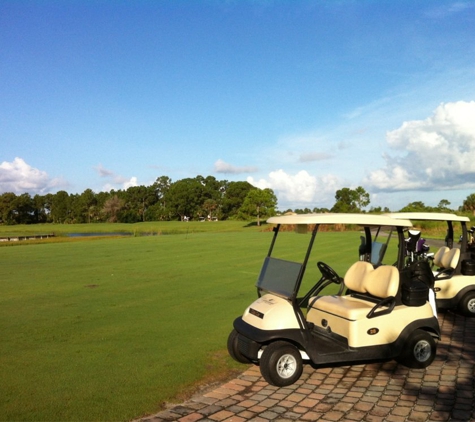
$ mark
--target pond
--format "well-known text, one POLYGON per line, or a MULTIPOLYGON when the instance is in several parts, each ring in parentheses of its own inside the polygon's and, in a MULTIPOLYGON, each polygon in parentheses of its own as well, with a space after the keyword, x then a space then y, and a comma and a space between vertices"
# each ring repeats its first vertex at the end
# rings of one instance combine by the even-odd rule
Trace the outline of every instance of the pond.
POLYGON ((131 236, 134 234, 130 232, 87 232, 85 233, 68 233, 67 237, 87 237, 106 236, 131 236))

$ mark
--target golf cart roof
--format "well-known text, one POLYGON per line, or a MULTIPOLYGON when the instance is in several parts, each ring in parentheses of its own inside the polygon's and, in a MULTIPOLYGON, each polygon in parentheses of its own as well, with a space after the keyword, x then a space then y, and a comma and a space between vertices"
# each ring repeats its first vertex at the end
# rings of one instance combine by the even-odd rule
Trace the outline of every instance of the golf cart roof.
POLYGON ((440 221, 454 221, 467 222, 471 220, 468 217, 464 216, 459 216, 455 214, 451 213, 425 212, 401 212, 397 213, 391 213, 385 214, 392 218, 399 219, 419 220, 440 221))
POLYGON ((267 221, 268 223, 275 224, 290 224, 294 225, 315 224, 350 224, 366 226, 385 226, 412 227, 411 221, 402 217, 396 219, 386 215, 359 213, 314 213, 310 214, 295 214, 271 217, 267 221))

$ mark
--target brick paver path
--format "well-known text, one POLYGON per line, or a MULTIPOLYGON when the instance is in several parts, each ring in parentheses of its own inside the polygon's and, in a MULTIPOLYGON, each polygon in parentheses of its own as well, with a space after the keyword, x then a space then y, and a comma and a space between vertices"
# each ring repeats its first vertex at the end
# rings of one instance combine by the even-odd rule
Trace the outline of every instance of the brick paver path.
POLYGON ((239 422, 246 421, 262 422, 269 421, 391 421, 397 422, 408 421, 475 421, 475 319, 465 318, 451 312, 439 313, 442 337, 438 345, 436 360, 427 369, 410 369, 398 364, 394 361, 341 367, 313 369, 310 365, 305 365, 301 379, 292 386, 281 388, 268 385, 260 375, 259 369, 253 365, 237 378, 213 390, 193 397, 185 403, 177 405, 159 413, 137 420, 145 422, 177 421, 184 422, 207 421, 239 422))

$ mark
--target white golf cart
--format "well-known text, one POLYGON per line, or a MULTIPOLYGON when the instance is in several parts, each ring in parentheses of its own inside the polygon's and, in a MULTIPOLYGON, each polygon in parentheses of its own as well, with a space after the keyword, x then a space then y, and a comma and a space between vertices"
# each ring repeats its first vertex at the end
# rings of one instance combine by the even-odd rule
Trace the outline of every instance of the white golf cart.
POLYGON ((290 385, 298 380, 303 370, 303 362, 318 366, 395 359, 409 367, 425 368, 433 361, 436 351, 436 341, 440 336, 440 327, 428 299, 429 287, 423 283, 411 280, 403 270, 405 257, 404 242, 403 229, 411 227, 411 221, 381 215, 359 214, 308 214, 272 217, 267 222, 275 225, 273 238, 256 284, 259 296, 234 323, 234 328, 228 338, 228 351, 237 362, 258 364, 265 380, 275 386, 290 385), (323 257, 349 263, 343 265, 347 269, 343 279, 327 264, 319 260, 323 257), (344 251, 355 251, 354 245, 348 245, 348 238, 357 240, 362 233, 359 258, 355 263, 344 251), (343 235, 340 255, 327 254, 328 242, 335 242, 343 235), (305 241, 299 261, 295 261, 297 240, 305 241), (338 232, 346 225, 362 227, 360 232, 338 232), (289 228, 304 234, 308 228, 311 234, 297 239, 289 228), (389 245, 390 237, 397 236, 397 246, 389 245), (308 282, 307 273, 315 280, 319 277, 317 267, 321 274, 320 280, 308 282), (303 286, 310 286, 306 294, 300 295, 303 286), (317 233, 325 241, 315 242, 317 233), (323 294, 332 287, 335 294, 323 294))
MULTIPOLYGON (((473 229, 467 229, 467 222, 471 222, 469 218, 450 213, 412 212, 386 214, 392 218, 409 219, 414 222, 419 221, 445 221, 447 225, 447 234, 445 238, 445 244, 437 250, 430 262, 433 266, 431 273, 433 275, 434 289, 436 296, 436 304, 438 309, 456 309, 465 316, 475 317, 475 252, 472 235, 473 229), (460 243, 459 248, 454 242, 454 223, 460 223, 460 243)), ((416 261, 413 267, 415 268, 421 264, 416 261)))

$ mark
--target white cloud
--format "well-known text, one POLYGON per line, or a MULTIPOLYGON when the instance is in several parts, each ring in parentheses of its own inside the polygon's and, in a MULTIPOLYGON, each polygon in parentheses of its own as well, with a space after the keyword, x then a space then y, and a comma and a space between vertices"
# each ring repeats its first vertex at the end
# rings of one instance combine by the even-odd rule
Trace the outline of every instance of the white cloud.
POLYGON ((474 9, 474 4, 469 1, 457 1, 452 3, 452 2, 443 3, 440 5, 436 4, 433 8, 429 8, 425 15, 430 18, 435 19, 441 19, 445 18, 450 15, 460 13, 468 13, 470 9, 474 9))
POLYGON ((115 172, 105 168, 100 164, 94 168, 98 173, 100 177, 107 178, 111 180, 103 186, 103 191, 109 191, 113 189, 117 189, 119 184, 121 189, 127 190, 129 187, 138 186, 138 182, 137 177, 134 176, 129 179, 115 173, 115 172))
POLYGON ((267 179, 263 179, 255 180, 251 177, 246 178, 249 183, 261 189, 268 188, 272 189, 279 199, 279 209, 307 207, 310 208, 319 207, 327 207, 328 202, 334 197, 336 191, 341 184, 339 178, 333 175, 327 175, 319 177, 312 176, 305 170, 300 171, 294 175, 288 174, 281 169, 270 173, 267 179))
POLYGON ((300 162, 302 163, 307 162, 322 161, 327 160, 333 158, 333 155, 327 153, 317 152, 308 152, 300 154, 299 161, 300 162))
POLYGON ((99 165, 95 167, 96 170, 100 176, 101 177, 112 177, 114 176, 114 172, 110 171, 111 170, 106 169, 101 165, 103 164, 99 164, 99 165))
POLYGON ((124 182, 123 186, 125 190, 129 188, 129 187, 133 187, 138 186, 138 184, 137 177, 132 177, 131 179, 125 182, 124 182))
POLYGON ((125 178, 124 177, 117 174, 113 171, 105 168, 100 163, 99 165, 95 167, 95 169, 98 173, 100 177, 104 178, 108 178, 111 179, 112 183, 115 184, 121 184, 125 183, 129 180, 125 178))
POLYGON ((257 171, 257 168, 252 166, 239 167, 231 164, 227 163, 220 159, 219 159, 215 162, 214 167, 214 171, 218 173, 235 174, 252 173, 257 171))
POLYGON ((12 162, 3 161, 0 165, 0 192, 12 192, 16 194, 28 193, 35 194, 39 193, 44 194, 61 187, 66 187, 68 184, 63 180, 59 178, 51 178, 46 172, 33 167, 28 164, 21 158, 16 157, 12 162))
POLYGON ((441 104, 428 119, 404 122, 400 128, 387 133, 387 143, 396 153, 392 155, 388 154, 382 155, 386 163, 384 168, 371 172, 363 183, 379 191, 420 190, 452 190, 475 187, 475 101, 468 102, 460 101, 458 102, 441 104))

